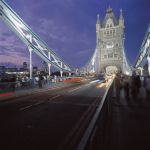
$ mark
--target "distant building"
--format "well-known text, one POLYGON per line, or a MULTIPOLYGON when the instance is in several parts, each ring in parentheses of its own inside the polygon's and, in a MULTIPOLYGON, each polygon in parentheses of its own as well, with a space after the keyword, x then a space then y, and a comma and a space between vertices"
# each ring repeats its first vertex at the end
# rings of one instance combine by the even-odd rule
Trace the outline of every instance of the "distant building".
POLYGON ((38 70, 38 67, 34 66, 33 69, 33 74, 37 74, 38 70))
POLYGON ((27 62, 23 62, 23 69, 25 69, 26 71, 27 67, 27 62))
POLYGON ((29 72, 29 69, 27 67, 27 62, 23 62, 23 66, 19 69, 19 72, 29 72))
POLYGON ((5 73, 8 74, 17 74, 18 73, 18 69, 15 67, 11 68, 6 68, 5 73))
POLYGON ((4 66, 0 66, 0 74, 5 73, 6 69, 6 67, 4 66))
POLYGON ((6 72, 18 72, 18 70, 15 66, 14 68, 6 68, 6 72))
POLYGON ((19 71, 22 72, 29 72, 29 69, 27 68, 28 69, 20 68, 19 71))

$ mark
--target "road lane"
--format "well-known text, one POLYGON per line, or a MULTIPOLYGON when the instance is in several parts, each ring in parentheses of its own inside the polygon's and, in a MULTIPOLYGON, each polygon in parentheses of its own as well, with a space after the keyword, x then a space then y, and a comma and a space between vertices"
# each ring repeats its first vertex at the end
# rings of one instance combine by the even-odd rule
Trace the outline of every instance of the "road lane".
POLYGON ((71 87, 65 88, 60 90, 52 91, 47 91, 36 95, 24 97, 24 99, 20 101, 19 100, 9 103, 8 102, 4 105, 0 105, 0 134, 1 132, 0 140, 3 147, 4 145, 6 149, 14 148, 15 149, 46 149, 50 149, 54 150, 63 143, 65 138, 66 140, 68 136, 74 128, 81 118, 92 104, 95 108, 96 106, 94 102, 98 101, 105 88, 97 88, 98 82, 94 82, 91 84, 88 83, 71 87))

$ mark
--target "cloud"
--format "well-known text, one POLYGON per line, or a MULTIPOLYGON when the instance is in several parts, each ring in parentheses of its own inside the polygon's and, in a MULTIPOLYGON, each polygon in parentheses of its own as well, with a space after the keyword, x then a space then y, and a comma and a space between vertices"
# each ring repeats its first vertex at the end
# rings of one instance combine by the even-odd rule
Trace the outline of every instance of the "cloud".
MULTIPOLYGON (((36 0, 28 1, 30 0, 22 1, 16 0, 15 4, 11 2, 13 1, 8 0, 7 0, 9 5, 13 7, 14 9, 21 17, 33 30, 36 33, 41 37, 41 39, 45 41, 49 47, 55 50, 57 50, 57 53, 64 58, 65 61, 69 60, 69 57, 74 56, 74 63, 76 63, 77 59, 78 59, 76 54, 81 53, 82 53, 82 49, 88 49, 92 47, 93 47, 94 50, 95 45, 95 41, 93 41, 93 37, 91 35, 90 37, 91 30, 88 29, 89 25, 84 20, 87 18, 83 18, 84 13, 81 13, 85 11, 81 9, 80 8, 80 12, 77 11, 77 4, 81 1, 77 0, 78 1, 70 0, 50 0, 52 1, 44 0, 45 1, 36 0), (81 23, 78 21, 82 21, 81 23)), ((2 48, 1 52, 0 53, 4 53, 3 52, 7 55, 7 51, 19 51, 19 55, 25 56, 27 52, 25 45, 21 42, 19 38, 16 37, 14 33, 10 32, 8 32, 8 28, 6 31, 5 26, 4 30, 0 28, 0 33, 2 33, 0 37, 1 41, 0 48, 2 48)), ((85 52, 85 56, 83 54, 82 57, 83 57, 87 57, 85 52)))
POLYGON ((17 36, 11 31, 9 29, 4 23, 0 22, 0 34, 1 32, 0 37, 0 64, 3 63, 12 63, 18 65, 22 64, 23 61, 28 61, 28 59, 26 55, 26 51, 27 51, 25 46, 17 36))
POLYGON ((15 53, 9 53, 12 55, 8 55, 2 54, 0 56, 0 64, 7 64, 5 63, 9 64, 8 63, 14 64, 20 66, 21 66, 23 62, 29 62, 29 59, 26 57, 19 55, 21 54, 15 53))

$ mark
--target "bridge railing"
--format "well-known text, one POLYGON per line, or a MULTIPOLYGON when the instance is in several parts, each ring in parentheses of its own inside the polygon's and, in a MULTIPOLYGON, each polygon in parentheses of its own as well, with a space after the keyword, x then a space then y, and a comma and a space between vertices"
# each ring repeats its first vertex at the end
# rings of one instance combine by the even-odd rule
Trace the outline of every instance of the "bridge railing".
POLYGON ((101 101, 98 106, 96 111, 88 127, 85 131, 83 136, 82 137, 76 150, 90 150, 97 149, 99 146, 100 144, 100 148, 98 149, 103 149, 105 147, 107 139, 105 139, 105 131, 111 112, 111 102, 112 102, 111 98, 114 92, 114 77, 109 84, 105 93, 101 101), (98 130, 100 129, 99 135, 97 137, 97 130, 98 130), (97 142, 98 140, 98 144, 97 142))

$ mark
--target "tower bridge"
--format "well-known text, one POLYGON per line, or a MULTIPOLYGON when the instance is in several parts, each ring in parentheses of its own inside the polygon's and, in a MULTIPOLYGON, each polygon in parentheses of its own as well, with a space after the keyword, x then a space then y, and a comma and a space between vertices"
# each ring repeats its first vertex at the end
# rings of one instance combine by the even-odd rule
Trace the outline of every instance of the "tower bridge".
MULTIPOLYGON (((120 15, 119 19, 116 18, 113 12, 112 8, 108 8, 105 17, 102 22, 99 18, 99 14, 97 15, 96 28, 96 47, 94 52, 90 60, 86 64, 86 65, 79 69, 80 73, 86 74, 87 73, 95 73, 97 74, 105 72, 109 74, 115 73, 116 71, 120 71, 125 74, 132 75, 132 70, 126 58, 124 42, 125 38, 124 29, 124 18, 121 9, 120 11, 120 15)), ((34 52, 43 60, 48 63, 49 69, 49 76, 50 74, 50 69, 52 65, 59 70, 62 77, 63 71, 71 73, 75 70, 69 65, 57 54, 50 48, 47 45, 38 35, 34 33, 30 27, 20 18, 4 0, 0 0, 0 17, 14 32, 25 44, 28 48, 30 55, 30 78, 32 78, 32 53, 34 52)), ((149 45, 150 47, 150 26, 149 26, 143 42, 141 48, 140 52, 136 61, 135 68, 142 70, 146 65, 150 66, 149 45)), ((149 71, 150 75, 150 67, 147 67, 149 71)))
MULTIPOLYGON (((87 150, 95 150, 99 149, 104 150, 109 150, 113 149, 118 150, 140 150, 146 147, 150 147, 149 141, 150 135, 150 108, 150 92, 149 88, 150 81, 150 77, 144 77, 147 88, 142 83, 139 76, 133 76, 133 78, 126 75, 121 86, 122 80, 115 80, 115 76, 111 76, 113 77, 105 83, 105 79, 98 80, 95 78, 90 78, 87 80, 82 80, 83 78, 78 78, 77 82, 70 82, 70 78, 67 82, 58 82, 54 84, 50 81, 42 87, 41 78, 38 83, 39 87, 28 86, 28 88, 24 88, 23 86, 15 87, 16 82, 0 82, 0 120, 1 146, 5 149, 25 150, 36 149, 87 150), (9 94, 6 88, 10 88, 14 89, 9 94), (3 89, 5 93, 1 93, 3 89)), ((109 8, 103 21, 99 20, 99 15, 97 15, 96 30, 96 48, 90 60, 79 71, 84 74, 89 73, 104 73, 111 74, 117 71, 121 71, 125 74, 132 75, 132 70, 127 61, 124 44, 125 37, 124 34, 124 19, 121 9, 119 20, 114 16, 113 9, 109 8)), ((62 76, 63 71, 71 73, 74 69, 69 65, 59 56, 43 41, 31 29, 8 5, 4 0, 0 0, 0 15, 2 20, 15 32, 28 48, 30 53, 30 78, 32 78, 32 52, 34 52, 49 65, 49 75, 50 73, 50 67, 53 66, 60 71, 62 76)), ((141 71, 141 75, 146 74, 150 74, 150 25, 149 25, 138 56, 134 65, 134 69, 141 71)))
POLYGON ((106 12, 106 15, 103 21, 101 22, 99 18, 99 14, 97 15, 96 30, 96 48, 94 52, 94 54, 91 59, 86 66, 81 69, 83 70, 87 70, 90 74, 90 72, 94 72, 98 73, 105 72, 109 74, 115 73, 116 71, 120 71, 124 73, 125 74, 130 74, 133 72, 132 71, 127 61, 125 52, 124 43, 125 38, 124 31, 124 18, 122 12, 122 10, 120 10, 120 15, 119 20, 117 20, 113 12, 112 8, 108 8, 106 12), (87 68, 89 69, 84 69, 87 68))

